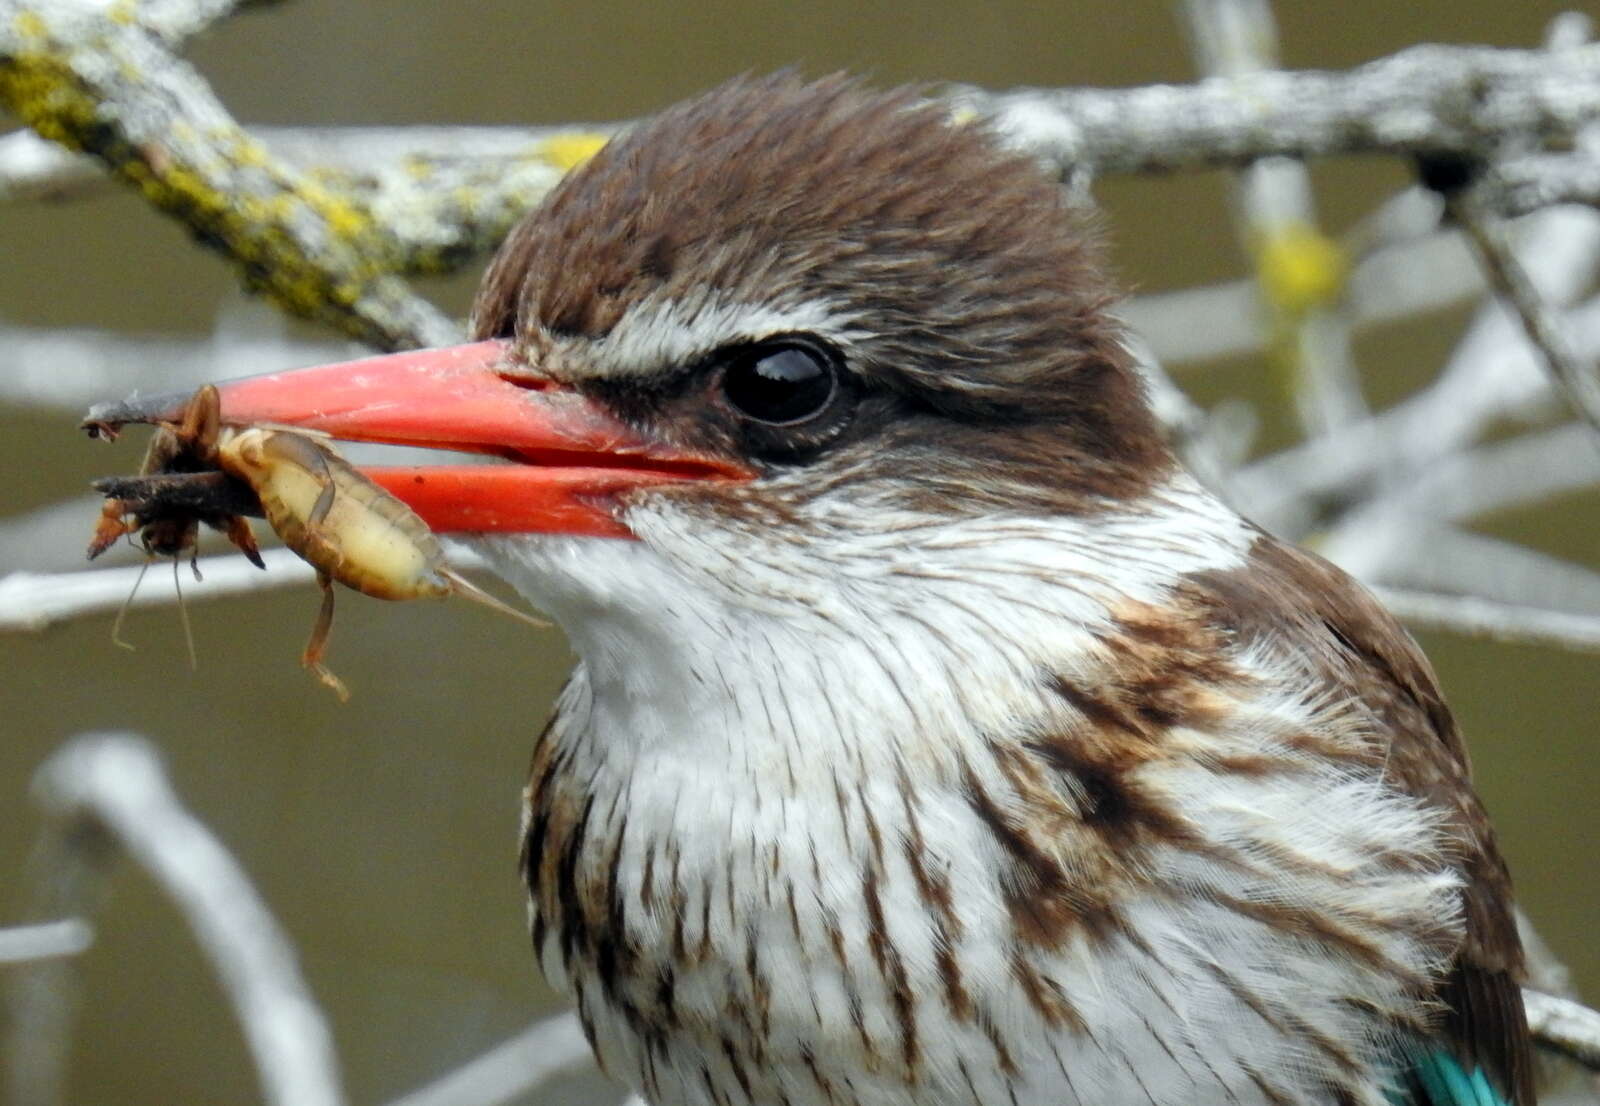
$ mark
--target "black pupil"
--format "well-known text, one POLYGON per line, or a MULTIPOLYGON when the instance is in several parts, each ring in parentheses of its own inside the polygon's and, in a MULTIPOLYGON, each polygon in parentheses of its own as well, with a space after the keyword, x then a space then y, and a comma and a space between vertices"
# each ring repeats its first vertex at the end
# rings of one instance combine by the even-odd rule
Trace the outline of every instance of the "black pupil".
POLYGON ((833 392, 834 380, 831 367, 819 353, 798 346, 757 348, 734 359, 725 370, 724 391, 729 401, 744 414, 764 422, 778 424, 795 422, 817 413, 825 406, 833 392))

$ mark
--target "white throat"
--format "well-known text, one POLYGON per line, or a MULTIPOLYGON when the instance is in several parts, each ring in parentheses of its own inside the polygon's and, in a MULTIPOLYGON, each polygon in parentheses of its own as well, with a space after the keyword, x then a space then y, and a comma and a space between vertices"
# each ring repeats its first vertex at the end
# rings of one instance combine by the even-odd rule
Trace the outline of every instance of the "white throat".
POLYGON ((483 537, 474 543, 498 572, 561 624, 579 656, 597 708, 610 716, 612 738, 644 745, 682 745, 690 757, 712 756, 724 739, 743 761, 758 733, 814 755, 835 741, 858 757, 864 747, 898 748, 907 734, 992 732, 1013 727, 1038 689, 1042 665, 1072 666, 1119 603, 1156 603, 1186 574, 1241 565, 1255 533, 1186 476, 1180 474, 1164 489, 1121 512, 1080 517, 954 519, 877 513, 879 526, 860 526, 861 506, 837 497, 814 501, 804 536, 766 535, 743 526, 719 527, 668 504, 639 506, 626 516, 641 541, 556 537, 483 537))

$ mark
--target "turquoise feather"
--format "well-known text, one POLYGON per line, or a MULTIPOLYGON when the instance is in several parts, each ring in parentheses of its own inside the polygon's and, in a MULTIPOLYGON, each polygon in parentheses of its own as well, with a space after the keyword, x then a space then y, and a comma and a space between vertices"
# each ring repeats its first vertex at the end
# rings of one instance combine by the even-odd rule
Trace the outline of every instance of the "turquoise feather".
POLYGON ((1459 1060, 1441 1048, 1412 1055, 1410 1066, 1402 1075, 1403 1086, 1390 1092, 1389 1098, 1397 1106, 1510 1106, 1509 1100, 1492 1086, 1482 1068, 1476 1066, 1469 1075, 1459 1060), (1420 1088, 1421 1098, 1415 1094, 1420 1088))

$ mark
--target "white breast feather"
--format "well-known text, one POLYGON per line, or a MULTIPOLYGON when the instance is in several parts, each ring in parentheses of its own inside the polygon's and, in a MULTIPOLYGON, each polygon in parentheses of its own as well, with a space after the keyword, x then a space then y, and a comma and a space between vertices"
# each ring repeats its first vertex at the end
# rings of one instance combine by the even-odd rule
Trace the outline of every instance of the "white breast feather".
MULTIPOLYGON (((1255 751, 1292 732, 1342 733, 1348 714, 1290 693, 1236 703, 1229 732, 1176 732, 1197 751, 1145 780, 1222 840, 1262 856, 1259 879, 1172 848, 1155 855, 1160 876, 1191 891, 1182 901, 1155 896, 1128 906, 1144 946, 1068 947, 1034 964, 1067 992, 1091 1029, 1087 1036, 1048 1029, 1014 984, 993 875, 1004 858, 960 791, 957 762, 980 763, 983 738, 1053 725, 1067 708, 1043 686, 1043 673, 1083 669, 1114 603, 1160 603, 1181 575, 1241 567, 1256 534, 1184 476, 1121 515, 966 522, 893 516, 865 529, 848 499, 814 501, 804 545, 712 525, 663 504, 636 507, 626 519, 642 540, 485 537, 475 543, 499 571, 562 624, 582 660, 556 734, 602 801, 625 793, 628 833, 619 882, 636 894, 645 876, 638 840, 675 840, 691 887, 710 879, 710 935, 716 963, 742 965, 752 924, 771 988, 772 1050, 754 1080, 757 1102, 825 1103, 798 1052, 803 1043, 825 1070, 855 1071, 851 1087, 863 1104, 1006 1102, 1033 1104, 1265 1102, 1254 1071, 1307 1102, 1317 1102, 1316 1056, 1295 1051, 1217 975, 1220 968, 1282 1015, 1359 1043, 1365 1022, 1339 995, 1406 1012, 1411 999, 1381 973, 1210 903, 1211 895, 1257 895, 1371 921, 1368 934, 1394 962, 1428 974, 1437 955, 1383 922, 1431 916, 1447 926, 1457 909, 1455 876, 1344 882, 1287 874, 1299 857, 1330 872, 1359 870, 1381 849, 1437 856, 1436 825, 1416 804, 1380 782, 1331 767, 1286 781, 1220 775, 1206 767, 1206 755, 1255 751), (893 999, 871 959, 860 875, 869 847, 866 814, 900 811, 898 772, 915 788, 930 862, 947 878, 964 933, 957 951, 965 981, 1021 1070, 1010 1088, 997 1077, 991 1037, 926 1000, 917 1030, 933 1077, 909 1093, 891 1063, 871 1068, 852 1023, 853 1004, 874 1039, 896 1041, 893 999), (785 902, 770 897, 775 866, 800 891, 803 940, 795 937, 785 902), (840 929, 851 970, 841 971, 829 951, 828 924, 840 929), (738 919, 727 907, 730 877, 738 919)), ((685 1036, 654 1086, 660 1102, 709 1103, 699 1066, 727 1088, 735 1083, 715 1036, 739 973, 708 969, 678 977, 676 1000, 685 1036)), ((890 841, 881 884, 886 925, 916 995, 937 994, 936 936, 898 839, 890 841)), ((602 1056, 612 1073, 638 1080, 648 1065, 639 1040, 588 989, 602 1056)), ((1292 658, 1252 656, 1264 688, 1301 681, 1292 658)), ((633 911, 630 932, 645 947, 666 941, 662 919, 633 911)), ((548 945, 543 966, 561 984, 561 960, 548 945)), ((1362 1106, 1381 1106, 1373 1087, 1362 1106)))

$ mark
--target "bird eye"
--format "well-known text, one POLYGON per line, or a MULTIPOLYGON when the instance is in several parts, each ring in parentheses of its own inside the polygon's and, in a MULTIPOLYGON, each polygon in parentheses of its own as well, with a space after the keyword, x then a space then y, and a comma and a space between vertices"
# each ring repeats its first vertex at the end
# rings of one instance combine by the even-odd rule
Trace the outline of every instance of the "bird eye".
POLYGON ((733 407, 750 418, 769 425, 780 426, 803 422, 827 408, 838 386, 836 363, 822 351, 809 345, 790 340, 759 344, 737 352, 725 364, 721 381, 724 394, 733 407))

